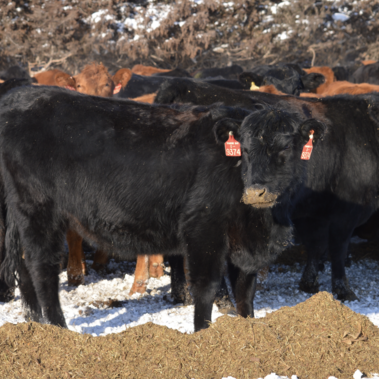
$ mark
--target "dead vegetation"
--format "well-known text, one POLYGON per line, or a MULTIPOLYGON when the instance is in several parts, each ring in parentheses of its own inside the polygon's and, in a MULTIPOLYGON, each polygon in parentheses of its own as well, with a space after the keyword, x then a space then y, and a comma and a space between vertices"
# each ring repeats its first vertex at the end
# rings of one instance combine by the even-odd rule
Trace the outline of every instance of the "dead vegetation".
POLYGON ((127 2, 120 0, 104 0, 88 1, 68 0, 57 1, 53 0, 16 0, 0 2, 0 70, 15 62, 27 67, 31 63, 37 70, 50 62, 50 68, 61 68, 73 74, 86 64, 94 60, 101 61, 111 69, 115 70, 122 67, 131 67, 137 63, 169 68, 179 66, 194 71, 198 68, 220 66, 237 63, 247 69, 256 64, 286 62, 305 64, 330 65, 344 64, 362 59, 379 59, 378 35, 379 27, 379 6, 375 0, 355 2, 351 0, 333 2, 308 0, 286 2, 278 0, 237 0, 225 3, 215 0, 196 2, 189 0, 178 0, 174 2, 138 0, 127 2), (343 11, 351 16, 343 21, 337 15, 343 11))

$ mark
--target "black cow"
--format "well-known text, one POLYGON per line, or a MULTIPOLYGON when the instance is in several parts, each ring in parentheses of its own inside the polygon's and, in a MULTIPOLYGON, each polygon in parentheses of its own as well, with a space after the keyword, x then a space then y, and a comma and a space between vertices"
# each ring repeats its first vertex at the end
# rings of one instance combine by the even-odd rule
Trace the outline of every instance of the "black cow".
POLYGON ((238 65, 231 65, 231 66, 219 68, 217 67, 204 69, 197 71, 195 75, 193 76, 197 79, 203 79, 221 76, 226 79, 238 79, 238 75, 242 73, 243 71, 242 67, 238 65))
MULTIPOLYGON (((332 274, 333 290, 341 300, 352 300, 357 297, 349 287, 345 274, 344 266, 347 247, 352 232, 354 228, 364 223, 373 210, 358 206, 354 203, 342 202, 338 196, 330 194, 330 187, 334 191, 335 180, 341 185, 347 181, 342 182, 338 175, 330 174, 330 178, 324 179, 327 190, 322 190, 322 186, 319 182, 320 190, 313 191, 307 188, 298 192, 295 200, 291 200, 293 207, 289 213, 307 250, 308 256, 308 261, 300 283, 300 288, 305 291, 313 293, 318 291, 319 286, 317 278, 320 257, 330 254, 332 261, 332 274), (336 227, 334 220, 339 220, 342 216, 344 235, 341 241, 333 237, 336 227)), ((374 121, 366 115, 361 118, 366 103, 364 99, 376 100, 376 95, 352 97, 347 95, 321 99, 309 99, 290 96, 280 96, 252 91, 241 91, 223 90, 221 94, 216 87, 208 85, 195 85, 183 80, 162 86, 157 95, 155 101, 163 103, 177 102, 208 105, 216 101, 232 106, 242 106, 247 109, 256 110, 265 109, 269 106, 273 106, 281 114, 282 110, 298 112, 304 121, 315 115, 322 120, 328 120, 328 125, 332 125, 337 130, 345 127, 360 134, 360 125, 367 123, 372 126, 374 121)), ((324 152, 322 156, 326 163, 332 164, 328 152, 324 152)), ((370 166, 371 160, 361 161, 364 167, 370 166)), ((351 166, 356 168, 357 163, 352 159, 351 166)), ((352 172, 348 179, 354 180, 355 176, 352 172)), ((254 120, 256 113, 249 117, 254 120)), ((289 170, 288 177, 294 173, 289 170)), ((322 174, 327 169, 321 168, 322 174)), ((355 177, 360 179, 360 174, 355 177)), ((283 180, 281 175, 278 180, 283 180)), ((342 139, 346 139, 344 133, 342 139)), ((344 167, 348 172, 349 168, 344 167)))
POLYGON ((152 76, 167 77, 165 76, 172 77, 185 77, 192 78, 191 74, 187 71, 183 69, 179 68, 175 68, 175 69, 165 72, 157 73, 152 75, 152 76))
POLYGON ((351 82, 356 83, 367 83, 379 85, 379 62, 375 62, 377 63, 366 65, 364 65, 360 67, 351 75, 350 80, 351 82))
MULTIPOLYGON (((202 81, 189 78, 175 78, 171 77, 154 75, 150 76, 142 76, 133 74, 131 78, 128 82, 126 86, 120 90, 121 91, 114 96, 120 98, 126 98, 130 99, 138 97, 143 95, 150 94, 155 92, 165 83, 175 83, 182 80, 189 81, 194 83, 198 83, 202 81)), ((203 81, 205 82, 208 82, 219 87, 220 86, 226 88, 238 88, 242 89, 243 87, 239 82, 234 80, 220 79, 208 79, 203 81)))
MULTIPOLYGON (((17 65, 13 65, 15 66, 12 66, 7 69, 0 72, 0 79, 4 80, 17 79, 30 79, 29 73, 17 65)), ((37 80, 33 81, 36 82, 36 81, 37 80)))
POLYGON ((159 89, 154 101, 156 104, 190 103, 200 105, 209 105, 220 102, 230 106, 236 106, 252 110, 255 110, 257 105, 260 109, 262 104, 274 104, 282 97, 255 91, 243 91, 226 88, 220 89, 220 87, 205 81, 195 81, 184 78, 176 78, 167 82, 163 83, 159 89))
POLYGON ((244 85, 246 89, 250 89, 252 81, 258 87, 272 84, 280 91, 286 93, 286 94, 299 95, 301 91, 314 89, 324 82, 325 78, 320 74, 306 74, 298 65, 286 64, 282 64, 278 65, 265 65, 257 66, 250 70, 240 74, 239 79, 244 85))
POLYGON ((122 100, 88 96, 54 87, 22 87, 10 91, 0 99, 0 167, 7 209, 6 256, 2 266, 3 275, 9 280, 10 271, 18 272, 20 289, 28 317, 36 321, 43 320, 56 325, 67 326, 58 299, 59 263, 66 229, 72 228, 94 241, 101 249, 112 252, 123 259, 132 258, 139 254, 178 254, 187 257, 195 306, 195 331, 207 327, 211 318, 212 302, 219 285, 225 260, 229 260, 234 272, 232 279, 236 294, 237 310, 242 316, 253 315, 252 300, 255 292, 256 272, 275 258, 283 249, 290 237, 291 226, 278 225, 270 210, 258 210, 240 201, 244 191, 241 170, 247 171, 246 162, 239 164, 239 157, 226 157, 223 144, 231 131, 236 131, 240 121, 248 112, 222 107, 194 107, 179 111, 165 106, 154 106, 122 100))
POLYGON ((379 146, 378 139, 379 117, 379 97, 374 95, 362 95, 360 96, 338 96, 299 106, 288 101, 275 107, 271 107, 260 110, 247 117, 242 124, 240 134, 241 147, 245 152, 242 157, 242 162, 246 159, 252 164, 253 170, 242 171, 247 196, 253 205, 259 207, 272 207, 277 219, 287 222, 292 217, 309 253, 307 268, 303 275, 301 286, 311 292, 318 291, 317 275, 318 267, 318 258, 329 250, 332 262, 332 288, 340 300, 355 300, 356 296, 349 287, 344 268, 344 263, 350 238, 354 229, 365 222, 378 207, 379 180, 377 174, 379 167, 379 146), (313 138, 314 148, 309 161, 300 159, 303 147, 310 139, 311 131, 314 131, 313 138))

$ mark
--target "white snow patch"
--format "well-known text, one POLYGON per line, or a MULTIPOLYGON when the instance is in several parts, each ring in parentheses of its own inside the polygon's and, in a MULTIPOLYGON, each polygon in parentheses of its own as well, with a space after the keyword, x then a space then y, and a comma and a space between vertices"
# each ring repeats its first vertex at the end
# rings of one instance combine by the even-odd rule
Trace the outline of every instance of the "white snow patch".
POLYGON ((348 20, 349 18, 349 16, 345 14, 341 13, 334 13, 332 16, 333 20, 336 21, 340 21, 344 22, 348 20))

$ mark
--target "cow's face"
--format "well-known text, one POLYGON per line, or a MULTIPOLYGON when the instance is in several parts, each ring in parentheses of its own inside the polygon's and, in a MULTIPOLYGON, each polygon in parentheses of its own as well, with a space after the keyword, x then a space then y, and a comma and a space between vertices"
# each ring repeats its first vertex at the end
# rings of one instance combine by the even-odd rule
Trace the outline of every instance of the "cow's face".
POLYGON ((255 112, 245 118, 241 126, 233 131, 236 138, 241 144, 242 157, 241 168, 241 173, 244 186, 244 192, 242 196, 242 201, 257 208, 272 207, 280 200, 280 196, 291 193, 297 189, 306 178, 308 161, 301 160, 302 149, 309 140, 309 136, 313 130, 313 140, 315 148, 318 142, 323 135, 325 127, 322 123, 314 119, 303 120, 299 115, 281 110, 269 108, 255 112))
POLYGON ((91 76, 84 73, 80 73, 74 77, 75 81, 75 87, 78 92, 83 93, 89 95, 107 97, 113 97, 114 84, 111 78, 108 73, 102 73, 91 76))

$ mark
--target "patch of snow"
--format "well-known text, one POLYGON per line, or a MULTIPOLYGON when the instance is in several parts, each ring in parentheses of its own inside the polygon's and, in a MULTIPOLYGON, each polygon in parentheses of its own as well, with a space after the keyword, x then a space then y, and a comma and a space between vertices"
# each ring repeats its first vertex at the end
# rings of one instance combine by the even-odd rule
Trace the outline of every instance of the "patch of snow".
POLYGON ((340 21, 344 22, 348 20, 349 18, 350 17, 345 14, 341 13, 334 13, 332 16, 333 20, 336 21, 340 21))

